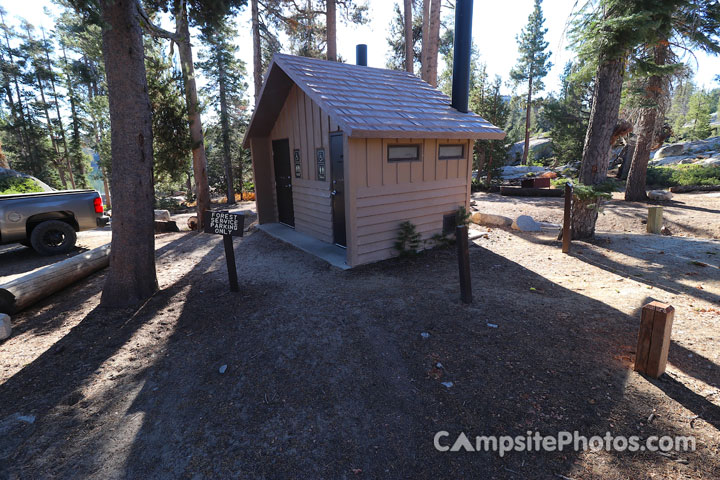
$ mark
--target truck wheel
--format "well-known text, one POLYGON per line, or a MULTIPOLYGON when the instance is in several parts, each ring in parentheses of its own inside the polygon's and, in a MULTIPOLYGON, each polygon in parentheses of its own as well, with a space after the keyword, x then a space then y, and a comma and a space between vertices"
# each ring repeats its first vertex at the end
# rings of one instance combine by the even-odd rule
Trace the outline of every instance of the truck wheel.
POLYGON ((71 225, 65 222, 57 220, 49 220, 38 224, 32 231, 30 238, 32 248, 42 255, 53 255, 67 253, 74 248, 77 238, 76 233, 71 225))

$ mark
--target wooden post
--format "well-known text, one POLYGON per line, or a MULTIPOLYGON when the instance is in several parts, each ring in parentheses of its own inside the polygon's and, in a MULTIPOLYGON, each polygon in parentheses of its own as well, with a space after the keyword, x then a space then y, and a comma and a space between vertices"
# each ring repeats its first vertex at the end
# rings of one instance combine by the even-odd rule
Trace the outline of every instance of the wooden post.
POLYGON ((456 237, 458 257, 459 273, 461 296, 461 302, 468 304, 472 303, 472 294, 470 270, 469 256, 468 225, 458 225, 456 228, 456 237))
POLYGON ((647 232, 650 233, 659 234, 662 227, 663 221, 662 217, 663 215, 663 206, 652 206, 648 207, 647 232))
POLYGON ((570 250, 571 240, 572 235, 571 230, 571 212, 573 189, 570 183, 566 183, 564 195, 565 196, 564 209, 564 215, 562 235, 562 253, 568 254, 570 250))
POLYGON ((665 371, 668 356, 674 312, 674 307, 660 302, 654 301, 642 307, 641 321, 634 368, 636 372, 644 373, 651 377, 656 378, 660 377, 665 371))
POLYGON ((230 285, 230 290, 233 292, 239 292, 239 287, 238 280, 234 250, 233 243, 233 239, 232 235, 223 235, 223 239, 227 264, 229 281, 230 285))

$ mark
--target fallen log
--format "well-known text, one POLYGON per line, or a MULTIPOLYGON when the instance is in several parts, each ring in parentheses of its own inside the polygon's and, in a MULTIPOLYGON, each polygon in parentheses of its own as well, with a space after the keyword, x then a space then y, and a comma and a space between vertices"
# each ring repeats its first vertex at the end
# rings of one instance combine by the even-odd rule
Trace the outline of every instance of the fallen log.
POLYGON ((504 196, 517 196, 540 197, 563 197, 563 189, 534 188, 527 188, 507 186, 500 187, 500 194, 504 196))
POLYGON ((720 191, 720 185, 686 185, 682 186, 674 186, 669 189, 673 193, 685 193, 697 191, 703 192, 714 191, 720 191))
POLYGON ((98 270, 108 266, 109 262, 110 244, 102 246, 25 275, 0 286, 0 313, 13 314, 46 297, 84 278, 98 270))

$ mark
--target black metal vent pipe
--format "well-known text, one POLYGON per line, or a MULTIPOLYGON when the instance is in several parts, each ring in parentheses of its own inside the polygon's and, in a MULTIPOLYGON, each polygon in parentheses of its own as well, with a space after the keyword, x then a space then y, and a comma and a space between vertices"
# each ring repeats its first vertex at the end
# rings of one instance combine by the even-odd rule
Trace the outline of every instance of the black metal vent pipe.
POLYGON ((463 113, 468 113, 468 106, 470 79, 470 68, 472 37, 472 20, 473 0, 457 0, 455 10, 455 25, 454 48, 453 74, 452 81, 452 107, 463 113))
POLYGON ((356 64, 362 66, 367 66, 367 44, 357 44, 356 47, 356 64))

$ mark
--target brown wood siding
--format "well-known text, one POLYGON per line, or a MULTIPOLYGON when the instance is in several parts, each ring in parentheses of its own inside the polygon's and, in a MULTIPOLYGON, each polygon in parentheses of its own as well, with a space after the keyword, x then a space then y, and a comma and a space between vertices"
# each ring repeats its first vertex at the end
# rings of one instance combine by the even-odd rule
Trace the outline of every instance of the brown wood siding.
POLYGON ((353 254, 348 256, 352 266, 389 258, 397 254, 393 248, 401 222, 411 221, 424 240, 442 232, 443 215, 453 213, 461 206, 469 208, 472 144, 471 140, 419 139, 365 139, 349 138, 349 147, 352 183, 355 187, 353 221, 355 233, 351 241, 353 254), (421 160, 412 162, 387 162, 387 145, 417 143, 421 145, 421 160), (438 145, 462 143, 465 147, 465 159, 438 160, 438 145))
MULTIPOLYGON (((331 123, 328 115, 308 96, 295 85, 291 89, 284 105, 270 134, 270 140, 289 139, 293 193, 293 202, 296 230, 327 242, 332 242, 332 218, 330 188, 329 130, 331 123), (325 149, 326 167, 326 181, 317 181, 316 152, 319 147, 325 149), (293 157, 293 153, 297 148, 300 152, 302 169, 302 178, 296 178, 293 157)), ((271 183, 274 187, 274 175, 271 183)), ((272 165, 272 157, 268 160, 272 165)))

